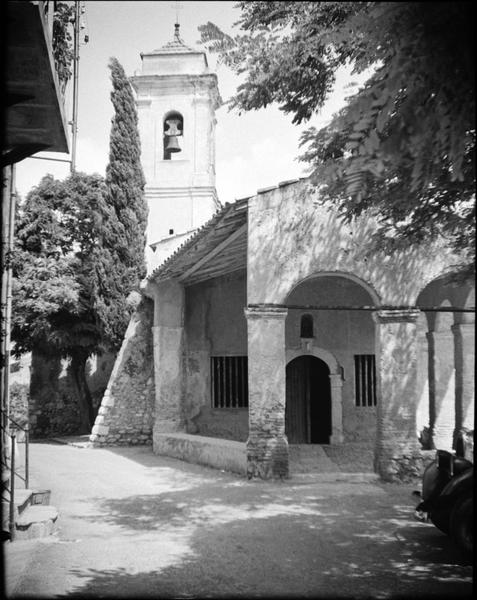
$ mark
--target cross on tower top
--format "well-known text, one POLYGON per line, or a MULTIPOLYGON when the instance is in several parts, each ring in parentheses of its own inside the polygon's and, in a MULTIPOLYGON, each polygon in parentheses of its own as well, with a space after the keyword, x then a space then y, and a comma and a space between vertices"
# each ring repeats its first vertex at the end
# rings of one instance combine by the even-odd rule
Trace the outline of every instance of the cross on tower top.
POLYGON ((176 25, 179 24, 179 10, 181 10, 185 7, 181 3, 176 1, 175 3, 171 5, 171 8, 175 9, 175 13, 176 17, 175 21, 176 25))
POLYGON ((176 40, 180 41, 180 37, 179 30, 180 27, 179 22, 179 10, 183 10, 183 5, 179 2, 175 1, 171 6, 171 8, 175 9, 176 14, 175 25, 175 29, 174 36, 176 40))

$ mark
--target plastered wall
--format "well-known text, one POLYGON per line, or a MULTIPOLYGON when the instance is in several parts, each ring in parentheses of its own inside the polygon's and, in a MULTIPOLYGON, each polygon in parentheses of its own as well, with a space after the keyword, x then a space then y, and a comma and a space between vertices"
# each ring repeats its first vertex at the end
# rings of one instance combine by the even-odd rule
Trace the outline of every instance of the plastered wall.
POLYGON ((368 216, 357 219, 350 224, 343 223, 333 209, 320 205, 316 200, 316 194, 305 181, 263 192, 249 200, 248 221, 248 249, 249 259, 247 281, 249 303, 283 303, 292 289, 303 280, 313 274, 332 272, 349 274, 364 282, 377 304, 413 305, 424 286, 447 271, 458 261, 457 257, 444 247, 443 242, 409 248, 407 251, 387 256, 379 252, 368 253, 370 237, 375 229, 375 222, 368 216))
POLYGON ((186 337, 184 362, 185 390, 184 406, 188 432, 240 441, 245 441, 248 433, 248 409, 215 409, 211 408, 210 385, 210 356, 247 355, 247 333, 244 309, 246 302, 246 279, 245 272, 241 271, 186 288, 185 313, 185 332, 186 337))

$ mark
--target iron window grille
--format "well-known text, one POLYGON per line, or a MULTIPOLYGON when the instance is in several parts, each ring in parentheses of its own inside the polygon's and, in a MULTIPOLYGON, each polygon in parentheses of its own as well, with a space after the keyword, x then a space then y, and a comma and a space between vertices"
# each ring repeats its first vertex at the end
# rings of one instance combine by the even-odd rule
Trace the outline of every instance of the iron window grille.
POLYGON ((376 406, 376 363, 374 354, 354 355, 355 369, 355 402, 357 407, 369 407, 376 406))
POLYGON ((215 356, 211 358, 211 402, 213 408, 248 408, 248 356, 215 356))

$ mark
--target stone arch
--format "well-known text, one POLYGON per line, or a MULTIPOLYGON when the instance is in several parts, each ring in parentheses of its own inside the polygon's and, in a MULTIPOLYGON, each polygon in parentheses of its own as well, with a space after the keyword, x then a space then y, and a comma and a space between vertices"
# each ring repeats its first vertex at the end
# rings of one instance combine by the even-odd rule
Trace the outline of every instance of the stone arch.
MULTIPOLYGON (((467 308, 474 308, 475 300, 475 287, 473 282, 467 282, 459 283, 452 280, 452 273, 448 272, 428 280, 421 288, 415 300, 415 305, 422 310, 428 307, 454 307, 462 309, 467 308)), ((442 323, 450 318, 443 316, 447 313, 440 313, 432 311, 425 311, 429 332, 438 329, 442 329, 442 323)), ((457 312, 446 314, 452 316, 454 323, 464 322, 468 321, 466 313, 457 312)))
POLYGON ((347 439, 372 439, 371 429, 376 427, 376 410, 360 411, 356 409, 355 386, 355 355, 376 354, 375 324, 370 310, 361 311, 347 310, 357 306, 374 307, 380 306, 380 298, 373 286, 354 274, 341 271, 323 271, 311 274, 297 282, 292 286, 286 298, 288 313, 286 324, 286 356, 287 362, 300 355, 310 354, 323 361, 328 366, 330 373, 332 420, 331 443, 342 443, 346 434, 347 439), (300 314, 309 312, 316 318, 313 338, 299 338, 300 314), (343 308, 342 312, 334 311, 333 307, 343 308), (350 377, 344 378, 346 372, 350 377))
POLYGON ((416 305, 425 312, 427 324, 427 348, 429 395, 429 423, 427 429, 429 436, 429 445, 444 449, 451 449, 456 435, 461 427, 472 427, 474 415, 473 402, 474 380, 473 372, 474 352, 474 313, 462 311, 458 309, 473 309, 472 305, 475 295, 473 282, 459 282, 452 277, 452 272, 447 272, 425 283, 416 299, 416 305), (446 311, 434 310, 440 308, 450 310, 446 311))
POLYGON ((428 271, 428 274, 423 276, 421 281, 421 285, 418 289, 416 297, 416 305, 419 298, 426 289, 430 285, 434 283, 439 282, 443 283, 451 278, 456 274, 455 268, 451 265, 447 265, 437 272, 428 271))
POLYGON ((333 354, 327 350, 314 345, 312 345, 308 351, 301 349, 286 349, 286 365, 292 360, 304 354, 310 354, 322 360, 326 363, 330 371, 330 375, 341 375, 341 372, 339 364, 337 360, 333 354))
POLYGON ((343 380, 340 366, 335 356, 329 351, 316 345, 309 344, 306 348, 296 349, 286 349, 286 365, 299 356, 308 355, 312 355, 321 360, 328 366, 330 373, 331 411, 332 432, 330 438, 330 444, 338 444, 342 443, 344 439, 343 432, 343 421, 342 390, 343 380))
POLYGON ((285 298, 285 303, 286 303, 291 294, 302 284, 312 279, 323 277, 340 277, 348 279, 363 288, 369 295, 374 306, 378 306, 382 303, 380 297, 373 286, 368 282, 352 273, 344 271, 317 271, 319 272, 312 273, 303 278, 295 282, 291 285, 285 298))

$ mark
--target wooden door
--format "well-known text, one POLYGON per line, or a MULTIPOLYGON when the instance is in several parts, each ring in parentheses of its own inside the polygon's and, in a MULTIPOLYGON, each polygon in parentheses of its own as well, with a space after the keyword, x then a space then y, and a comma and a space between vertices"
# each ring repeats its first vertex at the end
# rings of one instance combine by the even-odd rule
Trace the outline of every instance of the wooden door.
POLYGON ((328 444, 331 433, 331 395, 328 365, 316 357, 308 355, 304 355, 293 359, 286 367, 286 395, 285 432, 290 444, 300 444, 315 443, 328 444))
POLYGON ((293 360, 287 365, 286 372, 286 402, 285 431, 289 443, 294 444, 300 444, 309 443, 310 439, 309 432, 309 380, 307 373, 306 356, 301 356, 293 360))

